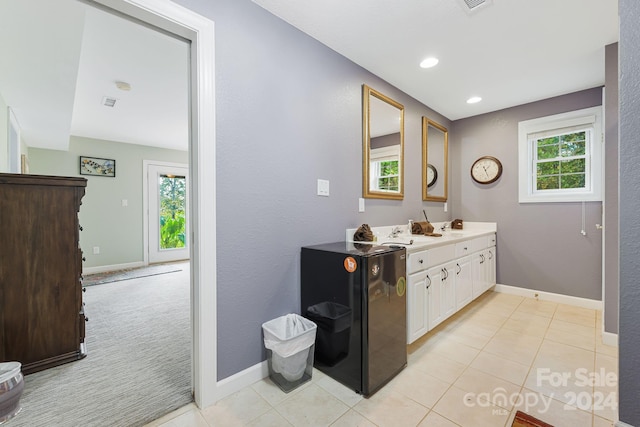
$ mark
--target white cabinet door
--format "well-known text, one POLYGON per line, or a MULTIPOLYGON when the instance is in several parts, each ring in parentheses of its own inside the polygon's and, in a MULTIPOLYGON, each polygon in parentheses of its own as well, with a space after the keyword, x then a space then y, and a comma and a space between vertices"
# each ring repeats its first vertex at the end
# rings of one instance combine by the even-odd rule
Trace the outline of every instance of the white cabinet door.
POLYGON ((456 265, 455 290, 456 298, 456 310, 459 310, 472 301, 472 285, 473 281, 472 276, 472 259, 470 255, 457 260, 456 265))
POLYGON ((495 246, 486 249, 487 264, 486 269, 487 267, 487 274, 488 288, 496 284, 496 250, 495 246))
POLYGON ((431 281, 426 270, 409 276, 407 291, 407 343, 410 344, 423 335, 428 332, 429 328, 428 305, 428 294, 431 281))
POLYGON ((488 287, 486 263, 486 256, 483 250, 482 252, 477 252, 472 255, 472 298, 475 299, 476 298, 486 291, 488 287))
POLYGON ((443 273, 441 267, 437 266, 438 267, 433 267, 427 270, 428 275, 427 277, 431 284, 428 289, 428 307, 429 329, 430 330, 434 328, 445 319, 442 310, 441 296, 442 290, 442 279, 443 273))
POLYGON ((443 320, 453 315, 456 311, 455 277, 456 266, 456 262, 451 262, 441 266, 441 309, 443 316, 443 320))

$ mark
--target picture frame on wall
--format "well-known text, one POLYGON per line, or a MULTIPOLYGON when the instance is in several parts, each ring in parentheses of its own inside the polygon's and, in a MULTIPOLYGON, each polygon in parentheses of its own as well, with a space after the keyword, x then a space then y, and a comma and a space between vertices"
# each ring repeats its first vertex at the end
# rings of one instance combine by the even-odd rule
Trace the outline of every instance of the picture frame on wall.
POLYGON ((79 162, 80 174, 85 175, 109 177, 115 177, 116 169, 116 161, 113 159, 108 159, 84 156, 79 156, 79 162))

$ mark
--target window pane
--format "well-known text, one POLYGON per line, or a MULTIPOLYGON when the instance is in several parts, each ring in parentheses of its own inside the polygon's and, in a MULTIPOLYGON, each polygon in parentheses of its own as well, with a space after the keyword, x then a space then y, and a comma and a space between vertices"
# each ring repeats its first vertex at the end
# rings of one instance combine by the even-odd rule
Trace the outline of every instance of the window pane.
POLYGON ((580 131, 582 132, 578 132, 562 135, 561 137, 563 142, 574 142, 585 141, 586 137, 586 132, 584 131, 580 131))
POLYGON ((555 145, 539 145, 537 151, 538 159, 548 159, 558 157, 558 147, 560 146, 553 144, 555 145))
POLYGON ((393 175, 397 175, 398 173, 398 166, 399 162, 397 161, 385 161, 380 163, 381 171, 381 176, 393 175))
POLYGON ((562 144, 560 153, 562 157, 577 156, 581 156, 585 155, 586 151, 585 149, 586 145, 585 146, 585 141, 577 141, 575 142, 566 142, 562 144))
POLYGON ((537 164, 537 176, 553 175, 557 175, 560 170, 560 162, 556 161, 550 162, 542 162, 537 164))
POLYGON ((565 175, 561 176, 561 188, 565 189, 576 188, 585 188, 585 174, 573 174, 569 175, 565 175))
POLYGON ((185 176, 164 175, 159 176, 159 193, 160 207, 159 211, 160 239, 160 249, 169 249, 185 247, 186 241, 186 180, 185 176))
POLYGON ((559 143, 559 138, 558 136, 554 136, 554 137, 545 138, 537 140, 538 146, 550 145, 559 143))
POLYGON ((562 174, 576 173, 578 172, 585 173, 585 159, 583 158, 581 159, 577 159, 571 160, 561 161, 560 170, 562 174))
POLYGON ((398 191, 398 178, 397 176, 395 177, 391 177, 379 178, 378 181, 378 187, 380 190, 393 191, 398 191))
POLYGON ((544 177, 541 177, 537 179, 537 190, 545 190, 558 189, 559 187, 559 176, 548 176, 544 177))

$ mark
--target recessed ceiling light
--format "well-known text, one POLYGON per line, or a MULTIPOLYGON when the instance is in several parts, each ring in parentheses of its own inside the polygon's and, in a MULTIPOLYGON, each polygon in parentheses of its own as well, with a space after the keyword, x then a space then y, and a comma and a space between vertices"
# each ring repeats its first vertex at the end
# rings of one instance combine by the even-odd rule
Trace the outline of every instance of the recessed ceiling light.
POLYGON ((129 83, 121 81, 116 81, 115 84, 117 88, 123 91, 129 91, 131 90, 131 86, 129 83))
POLYGON ((439 60, 437 58, 433 57, 428 57, 421 62, 420 65, 421 68, 430 68, 438 64, 439 60))
POLYGON ((474 104, 479 102, 483 99, 482 98, 477 96, 474 96, 470 98, 466 101, 469 104, 474 104))

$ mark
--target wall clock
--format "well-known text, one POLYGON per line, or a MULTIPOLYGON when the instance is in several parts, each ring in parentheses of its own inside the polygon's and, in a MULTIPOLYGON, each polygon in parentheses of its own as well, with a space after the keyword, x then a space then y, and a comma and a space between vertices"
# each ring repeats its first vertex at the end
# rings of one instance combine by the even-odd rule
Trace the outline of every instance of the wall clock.
POLYGON ((438 175, 437 172, 436 168, 432 165, 431 164, 427 164, 427 171, 426 177, 427 187, 430 187, 434 185, 437 180, 438 175))
POLYGON ((483 156, 476 160, 471 167, 471 176, 476 183, 485 184, 489 184, 494 182, 500 178, 503 169, 501 163, 497 158, 490 156, 483 156))

